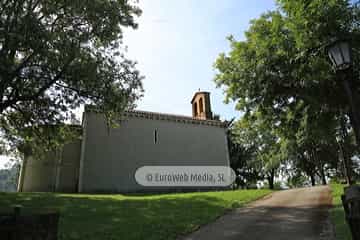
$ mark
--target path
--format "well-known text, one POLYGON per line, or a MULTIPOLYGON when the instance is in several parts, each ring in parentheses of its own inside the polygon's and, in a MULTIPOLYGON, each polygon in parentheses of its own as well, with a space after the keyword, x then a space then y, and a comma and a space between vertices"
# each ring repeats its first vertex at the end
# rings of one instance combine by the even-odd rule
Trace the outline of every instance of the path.
POLYGON ((330 188, 326 186, 321 187, 303 188, 276 192, 243 208, 235 210, 230 213, 223 216, 214 222, 203 227, 191 234, 180 239, 183 240, 281 240, 317 240, 321 239, 332 240, 332 229, 328 217, 328 211, 331 204, 331 195, 330 188))

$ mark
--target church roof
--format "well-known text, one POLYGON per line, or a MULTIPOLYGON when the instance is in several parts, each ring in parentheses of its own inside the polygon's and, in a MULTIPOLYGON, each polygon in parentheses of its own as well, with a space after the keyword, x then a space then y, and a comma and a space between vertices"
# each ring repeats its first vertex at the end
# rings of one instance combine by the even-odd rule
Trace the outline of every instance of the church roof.
POLYGON ((145 111, 135 110, 131 110, 133 111, 126 111, 123 115, 134 117, 146 118, 151 119, 162 120, 166 120, 180 122, 194 124, 208 125, 222 127, 227 127, 227 123, 225 120, 224 122, 219 120, 206 120, 195 118, 188 116, 171 114, 155 112, 145 111))
POLYGON ((205 94, 206 95, 207 94, 208 95, 211 93, 209 92, 203 91, 199 91, 195 93, 191 101, 191 105, 195 99, 197 95, 201 94, 205 94))
MULTIPOLYGON (((179 122, 191 124, 207 125, 221 127, 225 128, 229 125, 227 121, 213 120, 205 120, 191 117, 191 116, 180 115, 163 113, 147 111, 135 110, 128 110, 123 113, 123 116, 151 119, 158 120, 163 120, 179 122)), ((97 112, 94 108, 90 106, 86 106, 86 108, 85 108, 87 112, 97 112)))

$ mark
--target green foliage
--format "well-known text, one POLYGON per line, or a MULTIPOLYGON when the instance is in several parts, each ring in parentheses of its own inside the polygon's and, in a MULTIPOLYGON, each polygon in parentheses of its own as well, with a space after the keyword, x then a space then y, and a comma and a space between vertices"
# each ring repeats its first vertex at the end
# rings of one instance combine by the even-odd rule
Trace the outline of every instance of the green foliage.
POLYGON ((218 73, 215 78, 216 85, 226 87, 226 98, 236 100, 238 109, 247 112, 260 106, 260 110, 283 115, 283 108, 291 108, 301 103, 325 107, 337 107, 345 102, 343 92, 332 71, 325 52, 323 48, 337 32, 339 38, 344 36, 344 31, 357 37, 355 30, 349 29, 357 20, 353 9, 348 6, 344 0, 328 1, 324 0, 314 1, 310 4, 304 0, 298 1, 291 0, 287 1, 280 1, 278 10, 264 14, 258 19, 252 21, 250 28, 246 33, 246 40, 237 42, 233 37, 229 38, 231 49, 228 54, 220 54, 215 64, 218 73), (348 16, 354 14, 354 20, 349 22, 348 16))
POLYGON ((297 172, 294 176, 290 176, 287 181, 287 186, 289 186, 291 188, 304 187, 306 184, 308 179, 303 175, 301 173, 297 172))
POLYGON ((253 163, 253 150, 254 152, 253 146, 249 146, 241 143, 241 138, 238 134, 237 129, 233 124, 227 131, 227 136, 228 148, 230 160, 230 164, 231 168, 235 171, 237 177, 235 182, 237 187, 245 188, 250 189, 251 185, 256 183, 257 181, 262 179, 261 173, 256 167, 253 163))
POLYGON ((132 107, 134 102, 142 94, 141 77, 135 67, 135 63, 125 58, 122 46, 123 28, 127 27, 136 28, 135 17, 141 13, 140 9, 129 1, 118 0, 114 1, 107 0, 75 1, 0 0, 0 132, 3 137, 8 138, 9 142, 24 140, 29 134, 23 134, 24 128, 53 124, 62 124, 66 121, 73 121, 75 109, 84 104, 94 104, 107 115, 109 119, 116 117, 116 113, 132 107))
POLYGON ((213 221, 230 209, 243 206, 244 204, 257 199, 272 192, 268 190, 240 190, 238 191, 225 191, 196 193, 151 195, 103 195, 30 193, 0 193, 0 206, 10 212, 10 206, 14 204, 20 204, 24 206, 25 211, 34 211, 48 208, 60 210, 61 215, 59 227, 59 240, 80 239, 97 240, 114 239, 140 240, 144 239, 155 240, 165 240, 176 239, 180 235, 194 231, 199 226, 213 221))
POLYGON ((272 190, 274 186, 274 179, 276 172, 284 158, 284 153, 282 149, 283 142, 277 133, 276 128, 261 112, 255 110, 255 112, 246 114, 241 120, 235 123, 232 130, 233 134, 233 141, 236 141, 242 148, 244 153, 242 157, 244 162, 246 162, 243 167, 242 172, 248 173, 250 168, 258 175, 256 179, 260 179, 267 178, 269 182, 269 186, 272 190))
MULTIPOLYGON (((281 185, 282 185, 281 182, 277 181, 273 183, 273 189, 276 190, 281 190, 283 189, 281 185)), ((263 186, 262 185, 261 189, 266 189, 270 188, 269 184, 266 182, 265 182, 263 186)))
POLYGON ((342 120, 348 128, 350 120, 348 103, 339 78, 331 68, 325 48, 335 38, 348 38, 352 46, 354 62, 351 83, 354 92, 360 92, 359 74, 360 70, 360 34, 360 6, 352 5, 347 0, 278 0, 278 6, 277 10, 265 13, 259 18, 252 21, 243 41, 239 41, 229 36, 230 51, 219 55, 214 65, 217 70, 215 80, 216 86, 225 88, 226 100, 236 101, 237 109, 244 112, 248 123, 241 126, 243 132, 250 131, 244 137, 244 141, 251 143, 266 139, 267 132, 271 136, 267 139, 268 147, 262 147, 258 157, 265 160, 265 168, 278 164, 279 160, 287 160, 288 164, 297 170, 303 171, 314 180, 316 174, 325 182, 326 171, 338 167, 340 147, 346 149, 347 157, 354 155, 355 151, 351 146, 351 131, 347 130, 347 136, 341 133, 342 120), (257 119, 258 115, 265 123, 264 127, 258 126, 257 119))

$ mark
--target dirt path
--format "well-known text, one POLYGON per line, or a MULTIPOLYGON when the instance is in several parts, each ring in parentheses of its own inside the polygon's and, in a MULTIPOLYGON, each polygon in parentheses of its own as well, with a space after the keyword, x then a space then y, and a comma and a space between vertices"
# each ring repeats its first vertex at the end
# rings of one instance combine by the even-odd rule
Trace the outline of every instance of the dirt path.
POLYGON ((187 240, 264 240, 317 240, 322 239, 331 240, 333 235, 331 225, 328 218, 328 210, 331 205, 331 197, 330 188, 326 186, 321 187, 305 188, 276 192, 244 208, 238 209, 221 217, 216 221, 201 228, 197 231, 180 239, 187 240))

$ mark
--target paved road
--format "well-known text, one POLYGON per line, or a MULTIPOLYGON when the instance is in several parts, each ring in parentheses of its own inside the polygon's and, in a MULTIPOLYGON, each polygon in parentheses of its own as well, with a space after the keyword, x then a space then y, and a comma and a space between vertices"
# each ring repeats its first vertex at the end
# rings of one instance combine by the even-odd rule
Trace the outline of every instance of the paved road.
POLYGON ((276 192, 244 208, 238 209, 221 217, 214 222, 202 227, 197 231, 180 239, 187 240, 271 240, 316 240, 323 239, 329 240, 333 239, 332 228, 328 216, 328 210, 332 201, 330 189, 326 185, 321 187, 305 188, 276 192))

